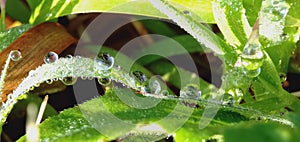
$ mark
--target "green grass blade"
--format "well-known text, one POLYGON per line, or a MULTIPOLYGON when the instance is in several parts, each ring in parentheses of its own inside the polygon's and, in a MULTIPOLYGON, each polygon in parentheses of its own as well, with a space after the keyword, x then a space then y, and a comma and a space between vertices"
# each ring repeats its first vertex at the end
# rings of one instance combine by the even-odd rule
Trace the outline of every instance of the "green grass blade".
MULTIPOLYGON (((70 14, 80 13, 97 12, 104 12, 119 13, 140 15, 147 16, 162 18, 167 18, 165 15, 154 9, 148 1, 144 0, 135 1, 127 0, 110 0, 109 2, 105 0, 73 0, 69 1, 53 0, 42 0, 39 6, 33 12, 30 19, 30 23, 36 24, 70 14)), ((211 0, 199 1, 192 1, 188 2, 183 0, 172 0, 176 3, 193 10, 193 12, 198 13, 198 14, 204 22, 210 23, 214 23, 213 15, 212 14, 210 4, 211 6, 211 0), (202 12, 205 11, 205 13, 202 12)), ((181 7, 182 12, 187 9, 182 7, 181 7)))

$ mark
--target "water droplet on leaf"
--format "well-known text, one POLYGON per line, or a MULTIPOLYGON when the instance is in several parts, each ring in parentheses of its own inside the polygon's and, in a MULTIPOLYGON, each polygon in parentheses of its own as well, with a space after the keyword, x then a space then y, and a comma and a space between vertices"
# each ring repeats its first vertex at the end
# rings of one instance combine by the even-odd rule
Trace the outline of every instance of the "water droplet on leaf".
POLYGON ((195 85, 191 84, 186 86, 180 90, 180 97, 184 98, 197 100, 199 99, 201 95, 201 91, 199 91, 198 87, 195 85))
POLYGON ((10 59, 13 61, 19 61, 22 57, 21 52, 17 50, 12 50, 9 55, 10 59))
POLYGON ((280 73, 280 76, 281 82, 285 82, 287 79, 287 75, 284 73, 280 73))
POLYGON ((252 30, 252 32, 244 48, 243 52, 241 56, 241 62, 242 66, 246 69, 247 73, 250 77, 254 77, 258 76, 260 72, 260 68, 262 65, 264 60, 264 56, 261 45, 259 41, 259 19, 258 19, 255 24, 252 30))
POLYGON ((147 81, 147 77, 146 76, 143 72, 139 71, 136 71, 132 72, 133 77, 141 84, 146 81, 147 81))
POLYGON ((52 52, 47 53, 44 57, 44 62, 47 63, 52 63, 57 61, 59 57, 58 56, 56 53, 51 51, 52 52))
POLYGON ((190 11, 186 10, 185 11, 184 9, 183 14, 188 15, 192 14, 191 13, 190 11))
POLYGON ((108 70, 112 68, 114 64, 114 58, 110 55, 107 53, 99 53, 97 57, 96 59, 95 57, 95 68, 98 70, 108 70))
POLYGON ((70 85, 74 85, 76 83, 77 79, 77 77, 66 77, 62 79, 61 82, 64 83, 64 84, 69 86, 70 85))
POLYGON ((111 79, 109 78, 98 78, 98 83, 103 86, 107 86, 111 83, 111 79))
POLYGON ((226 105, 231 106, 234 104, 234 100, 233 96, 227 93, 226 92, 223 96, 222 103, 222 105, 226 105))
POLYGON ((47 84, 52 84, 53 82, 53 80, 51 79, 49 79, 47 80, 46 81, 47 84))

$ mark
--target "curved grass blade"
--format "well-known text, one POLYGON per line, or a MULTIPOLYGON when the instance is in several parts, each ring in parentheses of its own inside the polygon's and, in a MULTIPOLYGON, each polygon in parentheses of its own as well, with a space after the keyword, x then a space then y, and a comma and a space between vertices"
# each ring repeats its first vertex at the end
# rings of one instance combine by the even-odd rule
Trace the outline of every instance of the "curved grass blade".
MULTIPOLYGON (((50 0, 42 0, 40 4, 35 9, 30 18, 30 23, 37 24, 43 22, 63 16, 71 14, 81 13, 96 12, 105 12, 118 13, 131 14, 147 16, 162 18, 167 18, 165 15, 154 9, 148 1, 144 0, 135 1, 127 0, 110 0, 109 2, 105 0, 74 0, 68 1, 54 0, 48 1, 50 0)), ((175 2, 186 7, 192 8, 193 12, 198 13, 201 18, 205 22, 210 23, 214 23, 213 15, 212 14, 210 4, 211 6, 211 0, 201 1, 197 1, 187 2, 183 0, 172 0, 175 2), (203 10, 205 12, 203 15, 203 10)), ((187 9, 181 9, 183 11, 187 9)))

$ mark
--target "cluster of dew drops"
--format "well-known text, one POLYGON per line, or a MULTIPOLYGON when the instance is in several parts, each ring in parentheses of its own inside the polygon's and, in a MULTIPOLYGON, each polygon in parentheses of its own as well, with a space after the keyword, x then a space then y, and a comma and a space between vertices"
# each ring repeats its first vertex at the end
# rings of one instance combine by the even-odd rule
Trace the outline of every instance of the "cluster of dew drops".
MULTIPOLYGON (((149 79, 147 77, 143 72, 139 71, 134 71, 130 73, 130 76, 134 78, 136 82, 136 84, 135 84, 142 93, 147 93, 155 95, 159 95, 168 96, 169 92, 167 91, 167 87, 165 83, 159 79, 155 77, 153 77, 149 79)), ((95 60, 96 66, 96 70, 107 70, 111 69, 114 65, 114 58, 110 55, 107 53, 101 53, 93 60, 95 60)), ((198 86, 193 84, 188 84, 180 90, 180 98, 187 99, 196 100, 200 100, 201 94, 201 92, 198 86)), ((77 82, 77 77, 63 77, 65 78, 55 79, 50 79, 45 82, 48 84, 52 84, 54 80, 55 81, 59 80, 66 85, 73 85, 77 82)), ((50 51, 44 57, 44 63, 48 64, 56 62, 59 58, 58 54, 54 52, 50 51)), ((22 57, 21 52, 17 50, 12 50, 14 51, 11 51, 9 56, 12 61, 19 61, 22 57)), ((107 86, 111 84, 111 82, 112 82, 110 78, 102 77, 104 78, 97 78, 98 83, 103 86, 107 86)), ((231 99, 222 102, 229 105, 232 105, 233 103, 231 99)), ((66 58, 73 58, 73 56, 71 55, 67 55, 66 58)), ((80 77, 85 81, 86 77, 80 77)), ((118 70, 122 67, 118 66, 117 66, 118 70)), ((40 85, 35 85, 36 88, 40 85)), ((92 80, 92 77, 88 79, 92 80)))

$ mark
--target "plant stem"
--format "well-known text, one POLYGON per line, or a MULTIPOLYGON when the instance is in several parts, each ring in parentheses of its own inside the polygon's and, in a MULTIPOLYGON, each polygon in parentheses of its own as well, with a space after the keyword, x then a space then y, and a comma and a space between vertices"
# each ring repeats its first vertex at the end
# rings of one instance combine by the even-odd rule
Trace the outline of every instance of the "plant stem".
POLYGON ((1 25, 0 29, 1 31, 5 31, 6 30, 5 23, 5 17, 6 9, 5 11, 6 0, 1 0, 0 4, 1 8, 1 25))

